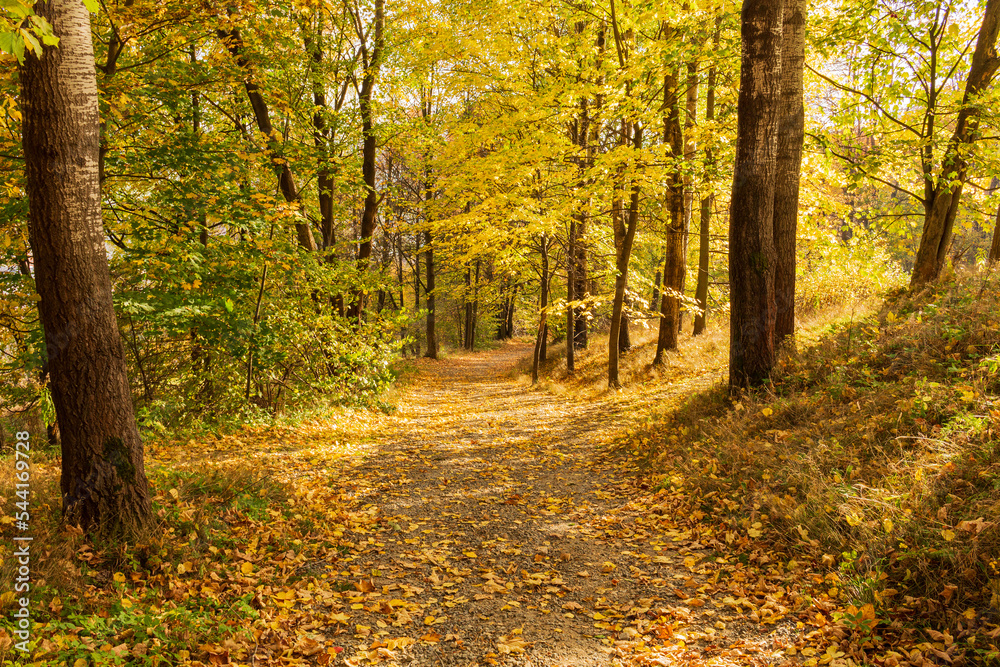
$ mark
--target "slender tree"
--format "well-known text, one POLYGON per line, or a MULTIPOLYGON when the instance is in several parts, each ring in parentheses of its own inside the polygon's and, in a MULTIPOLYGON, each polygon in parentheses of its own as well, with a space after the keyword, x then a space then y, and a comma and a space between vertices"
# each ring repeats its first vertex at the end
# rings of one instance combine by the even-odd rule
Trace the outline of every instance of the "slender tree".
POLYGON ((783 0, 745 0, 741 16, 742 55, 737 114, 737 143, 731 201, 729 240, 729 266, 731 297, 731 313, 729 386, 731 391, 761 383, 768 378, 774 362, 774 333, 775 319, 774 280, 776 260, 773 239, 773 220, 779 102, 781 78, 783 0))
MULTIPOLYGON (((257 75, 246 55, 246 47, 238 22, 241 14, 234 12, 229 18, 231 25, 227 28, 219 29, 218 34, 239 67, 245 74, 244 87, 252 107, 255 121, 266 142, 267 152, 273 167, 278 176, 279 187, 285 200, 290 203, 299 203, 301 198, 295 183, 291 165, 283 150, 280 133, 275 130, 271 121, 269 109, 256 79, 257 75)), ((295 224, 298 242, 303 249, 312 252, 318 248, 308 222, 303 219, 295 224)))
MULTIPOLYGON (((615 289, 609 333, 609 387, 617 388, 621 387, 619 376, 619 362, 622 324, 625 319, 624 311, 628 270, 638 222, 639 210, 640 184, 637 177, 633 175, 628 208, 615 216, 616 258, 615 289)), ((630 141, 636 151, 642 148, 643 130, 639 124, 622 120, 622 127, 623 138, 630 141)))
POLYGON ((41 58, 29 53, 20 69, 23 143, 29 206, 29 227, 39 301, 39 314, 45 336, 49 383, 61 431, 63 520, 103 536, 133 536, 145 526, 150 515, 149 489, 144 471, 143 450, 137 429, 120 336, 115 317, 100 206, 98 100, 89 13, 79 0, 50 0, 35 6, 38 13, 49 21, 60 41, 58 47, 46 47, 41 58))
POLYGON ((931 202, 926 211, 922 234, 911 277, 911 286, 915 287, 937 279, 943 266, 952 239, 954 223, 967 174, 969 146, 978 139, 980 107, 976 99, 990 84, 1000 64, 996 51, 997 38, 1000 31, 1000 0, 988 0, 966 82, 962 105, 953 135, 947 146, 936 183, 929 191, 931 202))
MULTIPOLYGON (((664 352, 677 348, 680 319, 680 301, 678 297, 682 292, 685 269, 685 226, 683 165, 684 148, 680 122, 680 104, 678 92, 678 75, 675 69, 664 77, 663 93, 664 127, 663 141, 671 150, 673 164, 667 186, 667 202, 670 214, 666 237, 666 243, 660 311, 661 316, 654 364, 662 364, 664 352)), ((665 39, 670 40, 673 31, 669 26, 664 29, 665 39)))
POLYGON ((991 246, 988 257, 988 260, 990 264, 1000 261, 1000 205, 998 205, 997 212, 995 218, 995 223, 991 246))
MULTIPOLYGON (((699 309, 694 320, 693 335, 700 335, 704 331, 707 319, 709 270, 710 266, 710 224, 715 195, 709 190, 703 196, 700 203, 699 232, 699 259, 695 298, 699 309)), ((715 120, 715 99, 717 72, 717 67, 714 60, 709 70, 707 84, 705 119, 708 124, 715 120)), ((704 164, 704 182, 709 182, 715 169, 715 156, 710 142, 706 142, 704 164)), ((721 32, 722 13, 720 8, 716 14, 713 38, 713 51, 718 51, 721 32)))

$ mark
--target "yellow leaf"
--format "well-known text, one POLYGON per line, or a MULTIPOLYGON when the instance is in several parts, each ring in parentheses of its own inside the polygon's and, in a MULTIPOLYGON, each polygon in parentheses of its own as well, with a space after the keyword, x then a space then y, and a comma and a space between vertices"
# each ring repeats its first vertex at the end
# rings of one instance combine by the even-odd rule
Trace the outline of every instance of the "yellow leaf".
POLYGON ((949 529, 945 529, 941 531, 942 537, 947 541, 951 541, 955 539, 955 533, 949 529))
POLYGON ((886 533, 889 534, 892 532, 894 524, 891 519, 885 518, 883 521, 883 527, 886 533))
POLYGON ((424 624, 429 626, 434 624, 435 620, 436 619, 432 616, 428 616, 423 620, 424 624))
POLYGON ((117 583, 123 583, 127 580, 124 574, 120 572, 115 572, 113 576, 114 581, 117 583))
POLYGON ((74 661, 73 666, 74 667, 88 667, 88 663, 86 659, 84 658, 79 658, 74 661))
POLYGON ((761 414, 766 417, 772 416, 773 412, 773 411, 770 407, 766 407, 761 410, 761 414))
POLYGON ((253 573, 253 564, 247 562, 242 563, 240 568, 241 572, 245 575, 249 575, 253 573))

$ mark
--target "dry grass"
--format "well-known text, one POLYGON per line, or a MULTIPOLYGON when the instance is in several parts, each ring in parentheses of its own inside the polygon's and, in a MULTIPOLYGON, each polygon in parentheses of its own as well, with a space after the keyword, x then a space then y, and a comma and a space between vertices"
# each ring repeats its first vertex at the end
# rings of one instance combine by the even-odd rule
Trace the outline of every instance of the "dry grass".
MULTIPOLYGON (((12 556, 15 543, 12 539, 15 535, 30 534, 33 538, 30 547, 32 597, 47 590, 56 590, 72 595, 80 589, 80 569, 74 564, 76 551, 82 542, 78 534, 66 531, 60 526, 61 498, 59 487, 59 458, 52 452, 35 446, 30 452, 30 472, 29 519, 30 533, 23 533, 15 528, 13 518, 20 510, 13 505, 19 500, 16 496, 15 468, 13 464, 0 466, 0 516, 6 520, 0 528, 4 543, 0 548, 0 581, 14 582, 19 563, 12 556)), ((0 613, 7 613, 12 607, 15 596, 11 585, 8 590, 0 591, 0 613)))
POLYGON ((788 547, 819 555, 825 553, 839 563, 844 593, 862 602, 888 605, 895 590, 926 599, 931 612, 959 613, 970 606, 999 612, 1000 585, 1000 451, 994 440, 1000 425, 1000 320, 995 305, 1000 297, 998 276, 978 273, 915 295, 897 292, 876 312, 853 306, 841 312, 840 319, 798 337, 798 350, 783 354, 771 386, 733 402, 721 385, 695 394, 681 410, 669 410, 635 438, 649 442, 653 460, 665 483, 730 495, 734 512, 718 518, 724 529, 742 535, 755 520, 788 547))
MULTIPOLYGON (((653 385, 674 385, 683 378, 719 373, 724 370, 728 356, 728 325, 710 321, 710 328, 696 338, 690 335, 690 318, 685 318, 685 330, 680 337, 679 349, 667 353, 664 363, 653 367, 657 339, 656 320, 645 325, 633 323, 630 329, 632 348, 619 358, 619 376, 623 389, 617 391, 625 398, 633 397, 637 394, 649 394, 653 385)), ((608 332, 591 330, 588 348, 576 352, 574 374, 568 375, 566 371, 566 341, 548 347, 548 360, 540 369, 539 389, 559 393, 569 393, 578 398, 588 400, 607 397, 609 393, 607 369, 608 359, 608 332)), ((530 376, 531 358, 525 358, 518 365, 515 372, 523 376, 530 376)))
MULTIPOLYGON (((576 373, 566 376, 564 344, 550 346, 538 389, 580 400, 611 400, 628 403, 636 427, 621 434, 620 448, 643 457, 661 483, 729 497, 730 513, 716 517, 724 534, 745 535, 756 521, 783 547, 836 564, 846 599, 880 606, 901 602, 904 593, 924 600, 929 613, 947 616, 972 608, 1000 614, 1000 449, 995 442, 1000 426, 1000 312, 1000 275, 978 272, 912 295, 899 289, 885 301, 867 295, 808 315, 799 322, 795 348, 783 350, 771 385, 733 401, 724 386, 729 343, 727 322, 710 321, 710 330, 698 338, 683 334, 679 351, 669 354, 665 365, 652 367, 656 331, 633 328, 634 348, 621 360, 622 391, 607 390, 607 333, 591 333, 590 348, 578 354, 576 373)), ((530 359, 524 359, 517 371, 530 374, 530 359)))

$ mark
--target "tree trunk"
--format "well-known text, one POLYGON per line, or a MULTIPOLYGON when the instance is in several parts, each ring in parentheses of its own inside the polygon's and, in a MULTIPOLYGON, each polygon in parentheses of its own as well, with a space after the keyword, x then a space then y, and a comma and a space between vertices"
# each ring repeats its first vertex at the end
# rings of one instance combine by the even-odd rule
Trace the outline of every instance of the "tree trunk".
MULTIPOLYGON (((587 258, 587 247, 583 239, 586 228, 586 214, 581 214, 577 221, 576 232, 574 277, 576 283, 574 290, 578 302, 586 299, 588 293, 587 258)), ((589 331, 586 305, 575 308, 575 319, 573 333, 574 347, 579 350, 587 349, 589 341, 589 331)))
POLYGON ((23 144, 29 209, 29 228, 41 322, 44 332, 50 388, 61 433, 62 467, 61 485, 64 521, 105 537, 132 537, 145 528, 150 516, 149 488, 144 471, 143 450, 136 425, 121 339, 116 321, 100 209, 98 100, 89 12, 77 0, 54 0, 36 5, 36 11, 50 22, 60 41, 58 47, 46 47, 40 60, 29 51, 20 70, 23 144))
POLYGON ((438 359, 438 343, 436 333, 435 308, 435 270, 433 257, 432 234, 429 229, 425 234, 426 277, 425 284, 427 316, 426 323, 426 342, 427 348, 425 356, 432 359, 438 359))
MULTIPOLYGON (((624 303, 628 269, 638 220, 640 186, 637 179, 633 179, 627 220, 624 225, 619 224, 620 230, 616 229, 616 235, 620 241, 617 245, 615 290, 609 336, 609 362, 608 375, 610 388, 620 388, 619 369, 619 341, 624 311, 624 303)), ((632 143, 636 151, 642 148, 642 128, 636 124, 624 123, 623 134, 627 135, 628 125, 632 126, 632 143)))
MULTIPOLYGON (((575 276, 575 252, 577 229, 577 223, 576 219, 571 219, 570 224, 569 239, 567 253, 567 303, 572 304, 576 299, 576 290, 577 282, 575 276)), ((575 371, 575 329, 576 319, 574 307, 570 304, 567 308, 566 360, 567 364, 567 374, 572 375, 575 371)))
POLYGON ((988 260, 991 264, 1000 260, 1000 205, 998 205, 995 221, 994 233, 993 233, 991 249, 990 250, 988 260))
MULTIPOLYGON (((699 245, 699 266, 695 297, 700 311, 695 317, 693 331, 694 336, 700 335, 704 331, 707 320, 707 305, 710 262, 710 225, 714 196, 710 191, 701 199, 700 214, 699 245)), ((715 118, 715 92, 717 69, 714 60, 708 75, 708 88, 706 92, 706 105, 705 120, 710 124, 715 118)), ((710 183, 715 169, 715 157, 710 143, 706 141, 705 152, 704 180, 706 185, 710 183)), ((721 11, 716 15, 713 42, 714 51, 718 50, 720 40, 722 17, 721 11)))
POLYGON ((518 290, 518 285, 515 283, 507 312, 505 326, 506 334, 506 338, 513 338, 514 334, 514 321, 516 298, 516 294, 518 290))
POLYGON ((374 85, 379 72, 384 48, 384 0, 374 0, 373 43, 371 53, 363 56, 364 75, 358 97, 360 114, 362 121, 362 174, 366 191, 360 231, 360 237, 357 256, 362 269, 366 267, 371 254, 372 238, 375 229, 378 200, 375 187, 376 171, 376 155, 377 147, 374 129, 372 102, 374 85))
MULTIPOLYGON (((680 123, 679 98, 677 93, 678 77, 673 71, 664 77, 664 143, 670 146, 673 160, 673 168, 669 176, 667 200, 670 211, 670 221, 666 234, 663 286, 660 307, 661 316, 654 365, 662 363, 664 352, 677 348, 680 319, 680 301, 677 296, 682 293, 685 270, 684 215, 684 184, 682 176, 683 153, 684 149, 680 123)), ((669 40, 674 32, 668 26, 664 31, 665 39, 669 40)))
POLYGON ((547 329, 547 312, 544 308, 540 313, 539 323, 536 335, 536 340, 534 348, 532 371, 532 385, 537 384, 538 380, 540 362, 544 360, 541 357, 541 350, 547 329))
POLYGON ((472 312, 470 340, 469 351, 475 351, 475 346, 477 333, 479 304, 478 295, 479 291, 480 269, 481 265, 480 260, 476 259, 476 264, 474 290, 474 296, 472 312))
POLYGON ((328 107, 325 88, 321 73, 324 55, 323 46, 323 12, 318 12, 319 26, 313 26, 307 21, 303 21, 302 28, 305 51, 310 54, 309 71, 313 96, 314 109, 312 119, 314 145, 318 152, 317 189, 321 223, 322 248, 326 249, 332 247, 334 236, 333 198, 334 175, 329 166, 329 146, 333 138, 332 130, 327 124, 324 114, 328 107), (314 28, 316 35, 314 39, 313 32, 314 28))
POLYGON ((781 65, 781 88, 778 130, 773 222, 773 234, 776 259, 774 285, 776 310, 775 331, 775 347, 779 346, 794 334, 795 316, 795 288, 796 238, 800 172, 804 131, 803 76, 806 4, 805 0, 785 0, 783 27, 781 65))
POLYGON ((547 360, 547 339, 548 335, 547 324, 547 311, 549 303, 549 258, 548 254, 549 246, 549 242, 547 238, 543 236, 541 247, 542 261, 542 266, 540 292, 540 308, 543 313, 543 327, 541 333, 541 337, 538 356, 539 360, 543 362, 547 360))
POLYGON ((731 294, 731 311, 729 388, 731 392, 768 380, 774 361, 775 300, 774 293, 775 251, 773 241, 773 219, 777 142, 777 122, 780 96, 783 0, 745 0, 741 17, 742 55, 738 103, 737 141, 731 202, 729 240, 729 267, 731 294))
MULTIPOLYGON (((299 203, 300 196, 296 188, 289 160, 284 156, 278 132, 272 126, 268 108, 259 87, 254 80, 255 74, 245 54, 245 46, 240 29, 234 26, 231 30, 219 30, 218 35, 245 75, 245 89, 252 108, 257 126, 266 140, 267 152, 274 170, 278 174, 279 187, 285 200, 290 203, 299 203)), ((317 248, 312 232, 307 222, 303 221, 295 224, 299 245, 307 251, 314 252, 317 248)))
MULTIPOLYGON (((618 346, 619 356, 622 356, 631 350, 631 344, 629 326, 629 319, 627 314, 623 310, 618 339, 618 346)), ((626 300, 626 305, 629 305, 627 298, 626 300)))
POLYGON ((652 297, 649 303, 649 310, 652 310, 656 308, 660 298, 660 289, 662 277, 662 273, 658 261, 657 265, 658 267, 655 273, 652 297))
POLYGON ((467 350, 472 350, 473 344, 473 299, 471 298, 472 286, 472 271, 471 266, 466 267, 465 286, 464 330, 463 348, 467 350))
POLYGON ((954 222, 960 201, 962 188, 967 176, 967 156, 970 146, 978 138, 979 110, 976 99, 988 87, 1000 64, 995 48, 1000 27, 1000 0, 988 0, 969 71, 961 109, 958 116, 954 133, 948 144, 933 193, 931 206, 926 210, 923 229, 910 283, 913 288, 937 279, 943 266, 952 238, 954 222))
POLYGON ((549 269, 548 248, 548 239, 543 235, 540 248, 542 269, 541 274, 539 320, 534 351, 532 371, 532 384, 537 383, 539 365, 546 360, 546 350, 548 303, 549 298, 548 287, 548 273, 549 269))
MULTIPOLYGON (((567 257, 567 261, 573 263, 574 300, 581 301, 587 293, 586 244, 582 241, 586 231, 587 212, 581 209, 576 215, 575 235, 571 253, 567 257)), ((588 101, 585 97, 580 103, 580 116, 577 140, 581 163, 578 166, 580 177, 579 187, 586 187, 585 174, 591 163, 591 121, 588 101)), ((574 320, 572 332, 567 334, 575 349, 586 349, 588 342, 588 326, 584 307, 576 307, 574 311, 574 320)))
MULTIPOLYGON (((687 64, 686 111, 684 127, 684 163, 689 166, 684 173, 683 236, 683 243, 682 254, 684 261, 680 281, 679 293, 684 296, 686 284, 688 248, 690 233, 691 222, 693 215, 694 192, 691 166, 695 159, 697 144, 695 140, 695 132, 697 112, 698 84, 697 63, 692 61, 687 64)), ((679 308, 677 320, 678 333, 683 326, 684 310, 679 308)))

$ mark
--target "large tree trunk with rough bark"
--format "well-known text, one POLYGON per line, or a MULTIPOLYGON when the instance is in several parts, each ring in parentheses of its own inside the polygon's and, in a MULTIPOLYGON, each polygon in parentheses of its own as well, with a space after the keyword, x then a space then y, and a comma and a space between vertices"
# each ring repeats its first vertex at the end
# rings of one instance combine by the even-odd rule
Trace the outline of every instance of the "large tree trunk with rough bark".
POLYGON ((100 207, 98 100, 89 13, 79 0, 54 0, 36 5, 36 11, 50 22, 60 41, 58 47, 46 47, 40 59, 29 53, 20 69, 23 142, 29 210, 29 227, 41 321, 45 337, 49 383, 61 433, 62 465, 61 484, 64 520, 101 536, 135 536, 146 526, 150 515, 150 499, 121 342, 114 311, 100 207))
POLYGON ((969 146, 978 139, 979 109, 976 99, 990 84, 1000 64, 995 48, 1000 28, 1000 0, 988 0, 967 79, 962 108, 959 113, 953 135, 947 146, 936 185, 933 190, 930 207, 926 209, 922 234, 910 282, 912 288, 937 279, 945 263, 946 255, 951 243, 954 223, 967 174, 969 146))
POLYGON ((775 346, 780 345, 794 333, 795 315, 795 285, 796 237, 800 174, 804 131, 803 76, 806 6, 805 0, 785 0, 782 42, 781 69, 781 96, 778 126, 777 155, 777 171, 775 179, 773 233, 776 256, 775 277, 775 301, 776 305, 775 346))
POLYGON ((774 362, 775 301, 774 296, 775 252, 773 241, 773 220, 777 141, 777 124, 780 95, 783 9, 783 0, 745 0, 741 17, 742 55, 738 103, 737 141, 730 214, 729 247, 729 269, 731 294, 729 391, 760 384, 768 379, 774 362))

